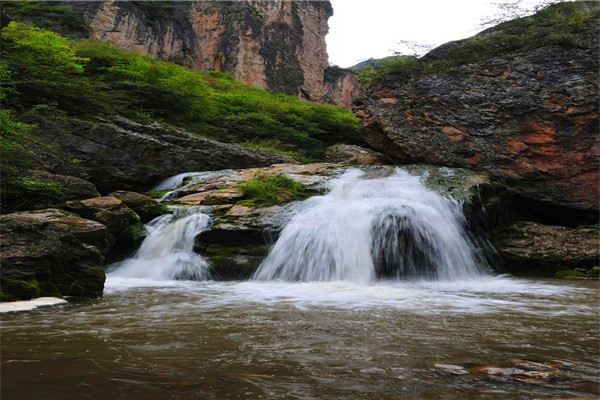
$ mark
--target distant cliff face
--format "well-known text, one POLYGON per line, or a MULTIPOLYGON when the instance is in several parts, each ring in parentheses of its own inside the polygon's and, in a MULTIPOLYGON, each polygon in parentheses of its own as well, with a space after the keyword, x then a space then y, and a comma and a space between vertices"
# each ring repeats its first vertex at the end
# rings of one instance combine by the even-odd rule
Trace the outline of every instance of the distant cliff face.
MULTIPOLYGON (((556 34, 561 40, 552 42, 545 37, 537 38, 543 43, 478 61, 435 71, 398 73, 381 77, 369 89, 365 99, 360 101, 355 110, 362 119, 365 140, 375 149, 400 162, 426 162, 440 165, 459 166, 485 171, 493 176, 506 179, 511 188, 520 198, 587 212, 590 216, 597 216, 598 202, 598 158, 600 154, 598 144, 598 25, 595 19, 590 19, 591 25, 576 26, 577 32, 569 35, 561 25, 556 34)), ((467 45, 476 46, 484 40, 497 44, 496 37, 527 41, 521 34, 510 35, 505 31, 498 30, 467 42, 449 44, 425 56, 424 69, 438 60, 445 62, 449 59, 444 53, 461 51, 462 56, 467 45)))
MULTIPOLYGON (((92 37, 109 42, 120 47, 145 53, 161 59, 178 62, 193 69, 211 70, 231 73, 239 80, 255 86, 289 94, 313 101, 322 101, 327 91, 334 91, 324 81, 324 71, 327 66, 327 55, 325 37, 328 31, 328 19, 333 13, 330 1, 166 1, 154 2, 105 0, 101 1, 83 1, 62 3, 70 7, 92 27, 92 37)), ((344 96, 334 93, 332 98, 344 96)))

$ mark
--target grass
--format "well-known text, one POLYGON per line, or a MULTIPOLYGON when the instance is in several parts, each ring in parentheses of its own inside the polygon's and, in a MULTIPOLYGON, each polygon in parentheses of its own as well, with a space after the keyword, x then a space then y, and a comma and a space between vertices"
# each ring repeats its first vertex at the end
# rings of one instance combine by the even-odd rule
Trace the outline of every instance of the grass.
POLYGON ((258 175, 251 179, 240 183, 237 187, 243 191, 246 198, 238 203, 238 204, 250 207, 266 207, 296 200, 304 199, 310 195, 303 185, 284 175, 279 174, 273 175, 258 175))
POLYGON ((268 91, 238 82, 230 75, 224 73, 194 70, 115 47, 107 43, 89 39, 75 40, 26 24, 12 22, 2 30, 2 71, 5 76, 1 88, 6 97, 5 105, 20 115, 34 115, 29 111, 42 108, 46 110, 45 115, 93 119, 119 114, 141 123, 158 121, 168 126, 183 128, 193 133, 225 142, 239 143, 308 160, 322 160, 326 146, 355 135, 358 131, 358 120, 349 109, 331 105, 320 105, 304 102, 295 97, 268 91))

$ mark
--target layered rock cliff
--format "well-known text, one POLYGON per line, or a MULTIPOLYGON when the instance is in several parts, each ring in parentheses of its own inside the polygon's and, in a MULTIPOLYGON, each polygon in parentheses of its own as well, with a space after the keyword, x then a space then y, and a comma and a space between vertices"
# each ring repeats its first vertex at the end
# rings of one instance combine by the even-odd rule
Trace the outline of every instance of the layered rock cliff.
POLYGON ((327 66, 327 55, 325 37, 328 31, 328 18, 334 13, 329 1, 166 1, 151 2, 106 0, 102 1, 89 1, 63 2, 91 26, 93 38, 104 40, 118 46, 148 54, 158 58, 177 62, 194 69, 219 71, 231 73, 240 81, 259 87, 294 95, 313 101, 322 101, 327 92, 331 92, 329 97, 349 105, 348 99, 336 92, 336 85, 328 86, 324 80, 324 71, 327 66))
POLYGON ((593 15, 586 18, 574 17, 589 11, 584 9, 552 9, 536 18, 547 25, 523 27, 515 24, 493 29, 467 41, 448 44, 434 51, 418 63, 404 71, 380 77, 355 109, 362 120, 366 141, 374 148, 400 163, 417 161, 482 170, 495 177, 504 178, 521 200, 535 202, 533 208, 548 205, 565 207, 593 218, 597 217, 598 187, 598 17, 593 15), (503 52, 490 46, 505 46, 509 40, 524 44, 519 48, 503 52), (483 60, 479 54, 466 53, 474 49, 493 52, 483 60), (555 22, 559 17, 567 22, 561 25, 555 22), (464 62, 465 57, 472 57, 473 62, 464 62), (454 63, 453 68, 443 67, 454 63))

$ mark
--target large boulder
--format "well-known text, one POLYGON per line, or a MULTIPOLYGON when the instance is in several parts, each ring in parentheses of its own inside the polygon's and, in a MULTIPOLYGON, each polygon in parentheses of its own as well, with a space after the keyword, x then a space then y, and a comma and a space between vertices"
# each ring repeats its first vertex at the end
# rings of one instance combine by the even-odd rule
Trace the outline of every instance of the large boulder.
MULTIPOLYGON (((539 203, 555 206, 544 211, 549 219, 597 220, 599 171, 598 166, 598 84, 599 52, 597 27, 582 27, 582 31, 593 33, 579 35, 576 45, 548 45, 535 48, 531 46, 524 50, 433 72, 418 72, 381 76, 369 89, 365 98, 357 102, 355 110, 362 121, 365 142, 398 163, 424 162, 455 167, 460 166, 485 172, 493 177, 505 179, 511 191, 521 198, 534 203, 520 202, 527 208, 538 208, 539 203)), ((489 32, 470 40, 475 41, 496 35, 501 38, 505 31, 489 32)), ((450 49, 429 57, 439 63, 450 49)), ((461 44, 454 43, 447 46, 451 49, 461 44)))
POLYGON ((14 213, 0 216, 0 233, 2 301, 10 301, 43 296, 70 296, 94 298, 102 295, 105 278, 103 267, 104 256, 109 250, 113 242, 112 235, 105 226, 97 222, 88 220, 54 209, 14 213))
POLYGON ((139 240, 142 227, 139 216, 120 200, 112 196, 104 196, 78 201, 73 201, 65 203, 65 209, 78 214, 85 218, 100 222, 107 227, 114 236, 116 241, 116 247, 120 249, 132 248, 139 240))
POLYGON ((142 223, 146 223, 155 218, 169 212, 168 207, 145 195, 135 192, 119 190, 111 193, 108 195, 116 198, 121 201, 135 212, 139 216, 142 223))
POLYGON ((64 201, 90 198, 99 195, 96 188, 92 183, 74 176, 53 174, 40 170, 20 170, 17 174, 3 171, 2 184, 1 203, 2 213, 24 210, 41 209, 52 207, 61 207, 64 201))
POLYGON ((561 270, 572 270, 576 268, 587 268, 598 265, 600 257, 600 236, 597 229, 589 228, 571 228, 560 226, 545 225, 527 221, 522 221, 513 224, 503 229, 497 234, 494 243, 499 254, 503 259, 506 270, 512 273, 522 275, 542 275, 551 276, 561 270))

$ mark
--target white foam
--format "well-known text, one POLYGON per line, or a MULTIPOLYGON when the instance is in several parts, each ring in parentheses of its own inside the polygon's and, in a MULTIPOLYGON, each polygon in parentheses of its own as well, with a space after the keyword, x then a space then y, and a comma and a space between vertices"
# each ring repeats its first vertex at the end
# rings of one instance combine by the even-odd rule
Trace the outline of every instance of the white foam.
POLYGON ((490 270, 479 254, 477 247, 464 228, 465 220, 460 203, 439 194, 426 187, 420 178, 400 169, 392 170, 388 176, 369 176, 359 169, 352 169, 330 182, 330 192, 323 196, 313 197, 302 203, 296 205, 293 216, 282 232, 278 240, 254 276, 258 280, 268 281, 280 279, 287 281, 346 281, 363 284, 373 282, 377 275, 397 278, 412 277, 423 277, 442 280, 457 280, 485 274, 490 270))
POLYGON ((35 309, 39 307, 50 306, 67 303, 67 301, 63 299, 51 297, 42 297, 34 299, 23 301, 6 302, 0 303, 0 313, 22 311, 29 311, 35 309))
POLYGON ((173 213, 164 215, 157 218, 145 225, 147 235, 142 244, 134 256, 124 261, 110 265, 107 269, 108 274, 116 277, 127 278, 137 278, 157 280, 168 280, 177 279, 200 280, 208 278, 208 264, 202 256, 194 252, 194 240, 197 234, 209 227, 211 221, 209 216, 203 213, 204 207, 198 206, 191 207, 171 207, 173 213))
POLYGON ((201 282, 161 281, 122 279, 109 276, 106 285, 108 294, 137 287, 148 288, 152 287, 158 290, 177 291, 185 295, 186 301, 176 307, 203 308, 218 308, 226 306, 261 307, 276 308, 291 306, 298 309, 357 310, 395 309, 410 313, 429 315, 433 314, 452 313, 484 314, 500 312, 509 312, 546 315, 558 315, 566 312, 588 314, 597 312, 586 305, 566 307, 560 299, 575 298, 587 289, 569 286, 548 284, 505 276, 487 276, 453 282, 435 281, 379 281, 369 284, 361 284, 345 281, 321 282, 254 281, 234 282, 221 282, 209 281, 201 282))

